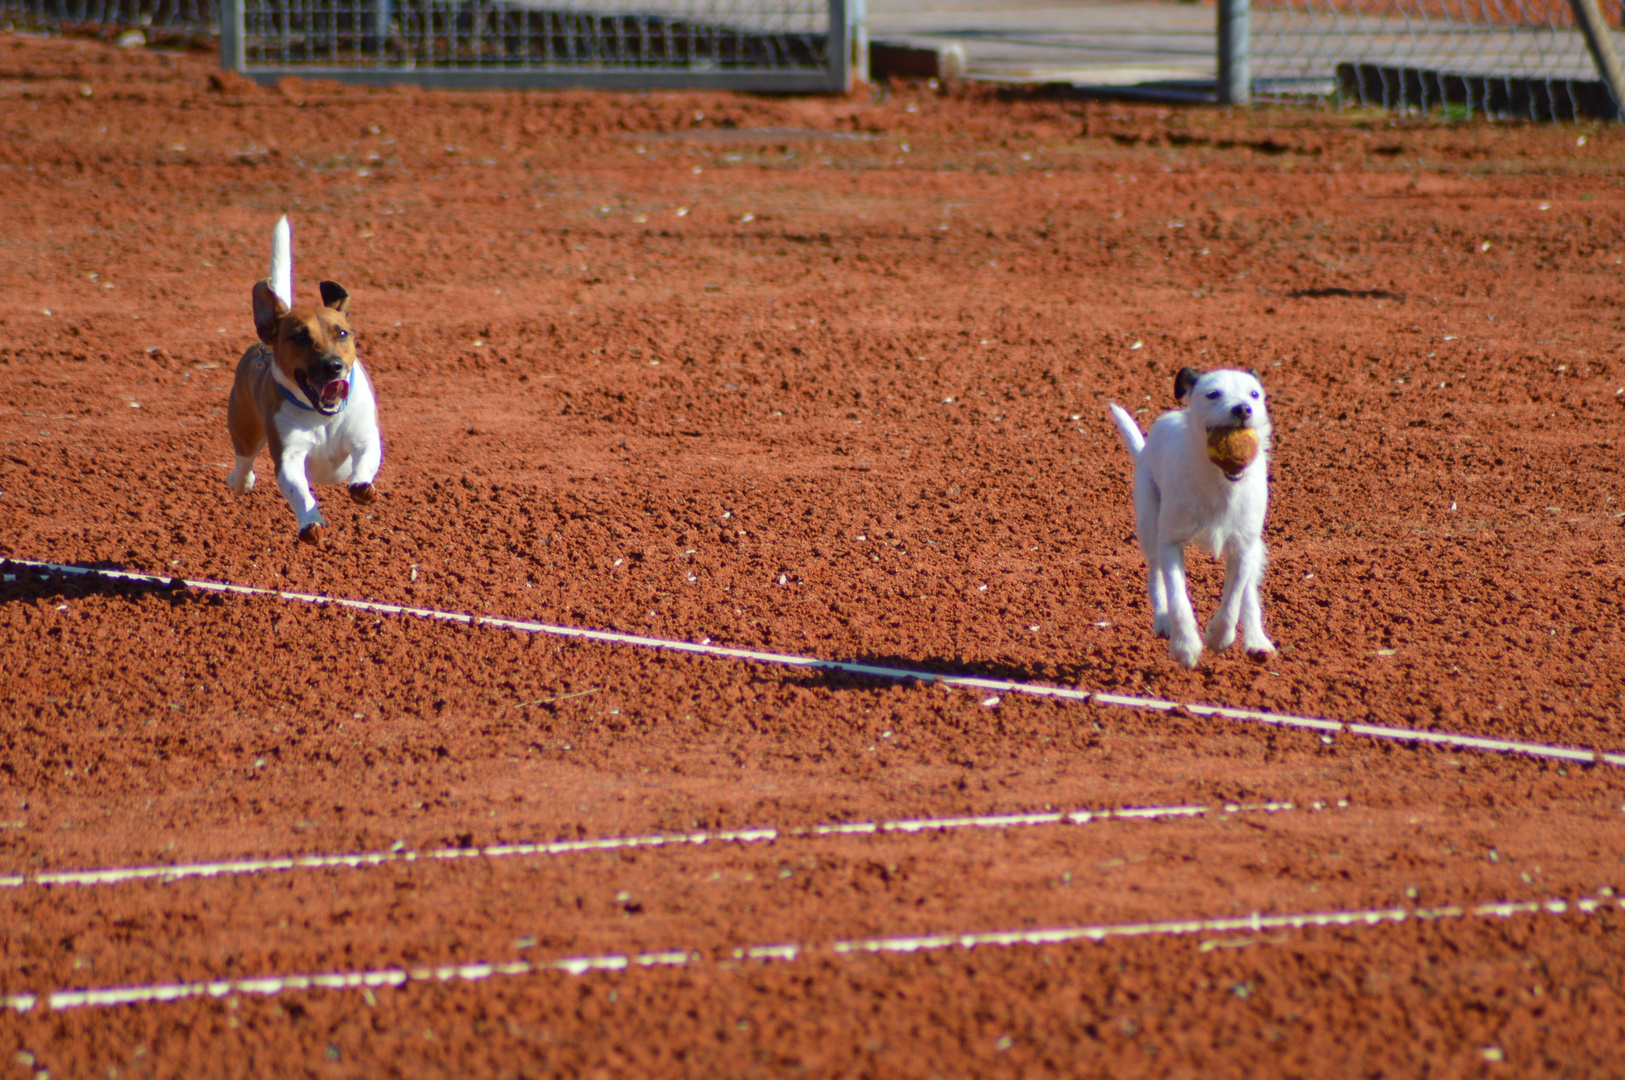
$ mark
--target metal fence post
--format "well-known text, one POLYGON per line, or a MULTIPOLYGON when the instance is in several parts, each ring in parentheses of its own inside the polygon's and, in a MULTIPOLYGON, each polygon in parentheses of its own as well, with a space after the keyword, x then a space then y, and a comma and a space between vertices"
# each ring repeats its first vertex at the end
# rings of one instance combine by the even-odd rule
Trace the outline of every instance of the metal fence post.
POLYGON ((1613 99, 1616 120, 1625 120, 1625 74, 1612 32, 1601 11, 1597 0, 1570 0, 1570 5, 1585 39, 1598 72, 1613 99))
POLYGON ((1217 95, 1220 103, 1227 105, 1244 105, 1250 103, 1250 0, 1217 0, 1217 39, 1218 61, 1217 95))
POLYGON ((228 71, 243 72, 245 65, 243 26, 244 0, 220 0, 218 7, 219 16, 220 60, 222 69, 228 71))
POLYGON ((846 16, 850 26, 851 56, 852 67, 849 80, 849 89, 859 83, 869 83, 869 52, 867 28, 866 0, 846 0, 846 16))
POLYGON ((853 85, 854 59, 851 32, 851 10, 852 0, 831 0, 828 7, 828 35, 826 48, 828 89, 839 94, 849 92, 853 85))
POLYGON ((376 40, 376 49, 381 55, 385 50, 390 34, 390 25, 393 18, 393 0, 377 0, 374 23, 374 36, 376 40))

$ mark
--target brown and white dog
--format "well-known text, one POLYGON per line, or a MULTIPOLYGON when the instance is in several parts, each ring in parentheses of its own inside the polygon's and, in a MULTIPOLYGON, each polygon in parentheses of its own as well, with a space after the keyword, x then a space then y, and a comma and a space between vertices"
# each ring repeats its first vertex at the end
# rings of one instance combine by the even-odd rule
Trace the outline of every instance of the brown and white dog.
POLYGON ((299 540, 319 544, 326 526, 309 484, 347 484, 350 498, 363 505, 375 499, 373 481, 381 465, 382 445, 373 390, 357 355, 347 313, 349 293, 334 281, 320 282, 321 306, 296 307, 293 302, 290 230, 285 216, 274 229, 270 275, 252 288, 254 324, 261 343, 250 348, 239 361, 226 414, 237 462, 226 482, 239 495, 255 486, 254 459, 268 443, 279 487, 297 517, 299 540))

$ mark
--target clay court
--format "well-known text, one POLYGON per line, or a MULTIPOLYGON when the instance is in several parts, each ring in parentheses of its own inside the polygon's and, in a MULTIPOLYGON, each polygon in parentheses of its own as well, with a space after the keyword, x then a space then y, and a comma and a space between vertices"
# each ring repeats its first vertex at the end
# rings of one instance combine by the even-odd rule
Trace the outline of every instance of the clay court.
MULTIPOLYGON (((0 556, 153 575, 163 581, 0 568, 0 1076, 1611 1077, 1625 1036, 1625 568, 1625 135, 1608 126, 1447 123, 1370 113, 1180 110, 906 82, 841 99, 379 90, 219 76, 213 55, 0 34, 0 556), (1276 434, 1264 609, 1276 656, 1213 655, 1187 673, 1151 634, 1129 498, 1131 468, 1105 413, 1110 400, 1156 415, 1181 367, 1254 366, 1270 392, 1276 434), (224 406, 277 216, 291 215, 299 292, 339 280, 379 397, 387 454, 372 507, 319 491, 331 528, 322 548, 302 545, 274 484, 232 497, 224 406), (185 585, 215 582, 1020 684, 1003 690, 771 663, 185 585), (1361 734, 1353 724, 1571 750, 1569 757, 1361 734), (1214 716, 1193 705, 1332 721, 1321 727, 1214 716)), ((1220 567, 1192 558, 1198 613, 1214 607, 1220 567)))

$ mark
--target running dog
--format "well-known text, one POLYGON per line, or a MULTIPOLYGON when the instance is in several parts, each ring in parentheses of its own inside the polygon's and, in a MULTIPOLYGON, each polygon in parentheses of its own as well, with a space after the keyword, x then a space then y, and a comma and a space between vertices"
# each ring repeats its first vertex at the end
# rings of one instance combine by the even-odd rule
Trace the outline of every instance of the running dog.
POLYGON ((1110 411, 1136 468, 1133 491, 1138 538, 1148 566, 1148 590, 1156 635, 1169 637, 1171 657, 1187 668, 1197 667, 1203 647, 1218 653, 1233 644, 1239 619, 1245 652, 1257 659, 1275 650, 1264 630, 1259 592, 1265 564, 1265 548, 1262 537, 1268 499, 1268 454, 1271 430, 1263 388, 1255 374, 1228 369, 1203 374, 1184 367, 1175 376, 1174 397, 1186 407, 1161 415, 1143 437, 1135 418, 1115 403, 1110 411), (1226 562, 1226 574, 1218 608, 1201 637, 1186 586, 1184 548, 1192 543, 1226 562))
POLYGON ((369 380, 357 355, 347 312, 350 294, 336 282, 320 281, 321 306, 294 306, 290 229, 284 216, 273 231, 270 277, 255 284, 252 291, 253 322, 261 343, 251 347, 238 362, 226 419, 237 461, 226 481, 230 490, 245 495, 255 484, 254 460, 268 443, 279 487, 296 516, 300 541, 319 545, 326 525, 309 485, 344 483, 353 502, 369 505, 375 499, 374 481, 383 459, 375 398, 369 380))

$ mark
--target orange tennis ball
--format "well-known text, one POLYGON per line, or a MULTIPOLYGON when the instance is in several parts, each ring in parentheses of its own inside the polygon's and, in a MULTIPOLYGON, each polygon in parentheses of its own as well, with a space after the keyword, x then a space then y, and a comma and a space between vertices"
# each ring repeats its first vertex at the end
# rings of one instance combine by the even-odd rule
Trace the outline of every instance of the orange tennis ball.
POLYGON ((1208 434, 1207 451, 1210 460, 1232 479, 1237 478, 1258 455, 1260 448, 1259 436, 1254 429, 1242 427, 1222 427, 1210 430, 1208 434))

